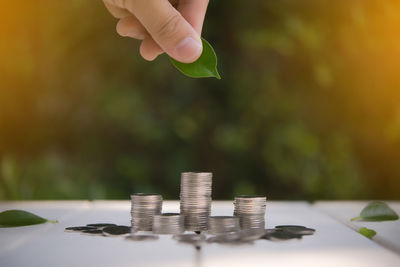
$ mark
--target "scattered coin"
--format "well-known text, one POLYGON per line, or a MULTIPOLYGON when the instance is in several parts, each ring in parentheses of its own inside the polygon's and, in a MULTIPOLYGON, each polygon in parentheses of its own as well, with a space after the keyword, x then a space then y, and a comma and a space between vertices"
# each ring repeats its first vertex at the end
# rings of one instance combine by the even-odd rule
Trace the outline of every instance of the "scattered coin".
POLYGON ((102 231, 105 235, 123 235, 131 233, 131 227, 127 226, 107 226, 109 227, 105 227, 102 231))
POLYGON ((286 228, 290 227, 293 228, 297 228, 302 229, 307 228, 307 227, 299 225, 277 225, 279 226, 275 226, 275 228, 286 228))
POLYGON ((94 224, 89 224, 85 225, 88 227, 103 228, 110 226, 116 226, 116 224, 106 223, 96 223, 94 224))
POLYGON ((266 234, 261 237, 263 239, 265 239, 273 241, 285 240, 294 239, 301 239, 303 235, 294 233, 278 228, 274 228, 276 229, 269 229, 266 234))
POLYGON ((281 229, 287 232, 293 233, 294 234, 307 235, 311 235, 315 233, 315 229, 309 228, 303 226, 291 225, 280 225, 275 227, 277 229, 281 229))
POLYGON ((83 230, 82 233, 92 235, 103 235, 103 231, 100 229, 91 229, 89 230, 83 230))
POLYGON ((86 226, 76 226, 74 227, 69 227, 65 228, 65 231, 78 232, 84 231, 87 230, 94 230, 98 229, 96 227, 86 226))

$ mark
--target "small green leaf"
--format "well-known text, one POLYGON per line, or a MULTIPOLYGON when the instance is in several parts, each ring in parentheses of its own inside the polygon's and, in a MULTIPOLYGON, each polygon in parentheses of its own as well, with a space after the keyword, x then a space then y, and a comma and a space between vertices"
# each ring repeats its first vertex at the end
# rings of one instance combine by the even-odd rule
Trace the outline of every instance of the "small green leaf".
POLYGON ((390 208, 387 204, 381 201, 376 201, 368 204, 361 212, 359 217, 354 217, 356 218, 351 219, 351 221, 357 220, 370 221, 382 221, 393 220, 397 220, 399 217, 395 211, 390 208))
POLYGON ((214 50, 210 44, 202 37, 203 50, 201 55, 195 62, 191 63, 183 63, 176 60, 170 57, 172 64, 180 71, 184 74, 188 76, 193 78, 216 77, 217 79, 221 79, 217 69, 217 58, 214 50))
POLYGON ((56 223, 59 221, 51 221, 41 217, 29 212, 21 210, 6 210, 8 211, 1 212, 0 215, 0 227, 12 227, 23 226, 39 224, 45 223, 47 222, 56 223))
POLYGON ((372 237, 376 235, 376 231, 375 231, 371 229, 365 228, 367 227, 363 227, 359 229, 359 233, 370 239, 372 239, 372 237))

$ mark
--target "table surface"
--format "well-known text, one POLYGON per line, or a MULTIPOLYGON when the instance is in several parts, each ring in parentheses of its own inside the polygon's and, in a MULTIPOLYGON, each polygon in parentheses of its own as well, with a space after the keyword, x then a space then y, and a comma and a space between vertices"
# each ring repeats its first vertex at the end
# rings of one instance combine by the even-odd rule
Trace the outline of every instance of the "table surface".
MULTIPOLYGON (((266 220, 266 228, 272 228, 277 225, 288 224, 302 225, 316 229, 315 234, 294 240, 275 242, 259 239, 251 244, 236 245, 206 244, 199 250, 190 245, 180 243, 172 239, 170 235, 162 235, 158 240, 141 242, 129 241, 121 237, 90 236, 78 233, 64 232, 65 227, 104 222, 130 226, 130 201, 31 201, 27 202, 0 202, 0 211, 8 209, 24 209, 51 220, 60 220, 57 224, 48 223, 40 225, 12 228, 0 228, 0 266, 124 266, 261 266, 363 266, 400 266, 400 221, 378 222, 349 222, 351 218, 357 216, 367 201, 353 202, 338 201, 309 203, 303 202, 285 202, 269 201, 267 205, 266 220), (371 240, 356 232, 361 227, 367 227, 375 230, 378 234, 371 240)), ((213 201, 212 206, 212 215, 233 215, 233 201, 213 201)), ((163 212, 179 212, 179 201, 164 201, 163 212)), ((400 202, 388 202, 393 209, 400 214, 400 202)))

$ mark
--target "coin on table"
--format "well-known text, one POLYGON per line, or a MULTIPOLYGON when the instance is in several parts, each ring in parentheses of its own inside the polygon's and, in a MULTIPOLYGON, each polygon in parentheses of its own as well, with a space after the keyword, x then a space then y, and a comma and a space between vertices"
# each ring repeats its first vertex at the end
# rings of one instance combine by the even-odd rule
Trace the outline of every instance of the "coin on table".
POLYGON ((89 229, 91 230, 86 230, 82 231, 83 234, 94 235, 103 235, 103 231, 100 229, 89 229))
POLYGON ((110 227, 106 227, 103 229, 102 230, 104 234, 104 235, 111 236, 123 235, 131 233, 131 227, 127 226, 108 226, 110 227))
POLYGON ((280 225, 275 227, 277 229, 281 229, 285 231, 290 232, 294 234, 307 235, 312 235, 315 233, 315 229, 304 227, 306 226, 290 225, 280 225))
POLYGON ((270 229, 266 232, 267 233, 260 238, 265 239, 273 241, 287 240, 294 239, 301 239, 302 237, 302 235, 301 234, 297 234, 277 228, 275 229, 270 229))
POLYGON ((65 231, 74 232, 79 232, 87 230, 94 230, 98 229, 96 227, 84 226, 76 226, 74 227, 69 227, 65 228, 65 231))
POLYGON ((94 224, 89 224, 85 225, 88 227, 103 228, 111 226, 117 226, 116 224, 106 223, 96 223, 94 224))

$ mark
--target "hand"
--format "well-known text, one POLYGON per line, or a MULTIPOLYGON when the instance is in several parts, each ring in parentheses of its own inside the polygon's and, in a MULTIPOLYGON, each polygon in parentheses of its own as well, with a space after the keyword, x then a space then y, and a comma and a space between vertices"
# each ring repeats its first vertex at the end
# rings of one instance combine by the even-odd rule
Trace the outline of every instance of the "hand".
POLYGON ((103 0, 107 8, 113 16, 119 19, 116 28, 118 34, 136 39, 143 40, 140 47, 140 53, 144 59, 151 61, 164 52, 173 58, 181 62, 188 63, 195 61, 202 54, 202 45, 200 37, 203 23, 208 3, 208 0, 103 0))

